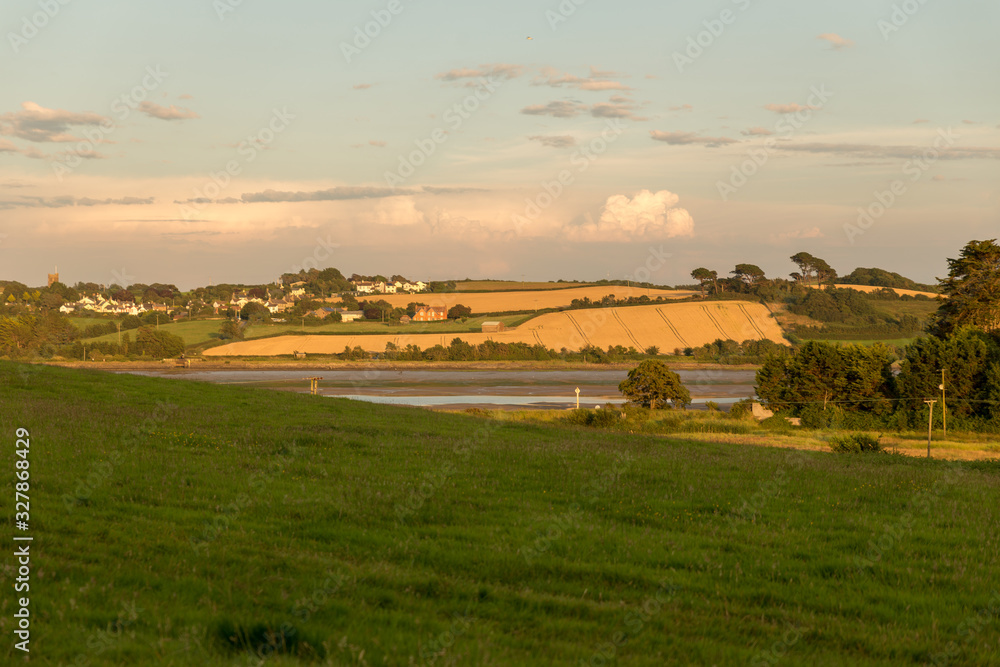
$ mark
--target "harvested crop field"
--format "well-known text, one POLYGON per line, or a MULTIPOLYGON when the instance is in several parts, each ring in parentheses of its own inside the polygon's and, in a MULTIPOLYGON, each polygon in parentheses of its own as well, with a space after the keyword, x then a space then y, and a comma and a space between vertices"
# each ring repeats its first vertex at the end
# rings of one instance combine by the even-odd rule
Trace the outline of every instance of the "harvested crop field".
POLYGON ((373 295, 367 298, 386 301, 394 306, 404 307, 413 301, 432 306, 443 306, 450 308, 458 304, 471 307, 473 314, 528 311, 569 306, 574 299, 588 298, 597 302, 611 293, 618 299, 645 296, 654 299, 661 296, 667 299, 681 299, 696 295, 696 291, 684 290, 663 290, 609 285, 552 290, 530 290, 510 292, 472 293, 434 293, 373 295))
MULTIPOLYGON (((931 292, 913 290, 898 288, 892 288, 898 295, 915 296, 921 295, 932 299, 942 295, 931 292)), ((856 285, 848 284, 835 284, 835 288, 847 289, 851 289, 867 293, 884 289, 883 287, 875 286, 856 285)), ((809 287, 817 288, 822 286, 812 285, 809 287)))
POLYGON ((588 344, 604 348, 617 345, 639 349, 656 346, 663 352, 672 352, 675 348, 696 347, 720 338, 741 341, 749 339, 767 339, 780 343, 785 342, 781 329, 765 307, 756 303, 727 300, 722 302, 666 304, 620 308, 588 309, 546 314, 532 319, 519 327, 499 333, 366 335, 325 335, 285 336, 234 343, 206 350, 205 356, 264 356, 289 355, 296 351, 312 354, 332 354, 358 346, 370 352, 383 352, 388 342, 403 347, 413 344, 424 350, 439 344, 447 347, 456 336, 471 344, 479 344, 488 340, 507 343, 518 342, 543 345, 547 348, 577 350, 588 344))

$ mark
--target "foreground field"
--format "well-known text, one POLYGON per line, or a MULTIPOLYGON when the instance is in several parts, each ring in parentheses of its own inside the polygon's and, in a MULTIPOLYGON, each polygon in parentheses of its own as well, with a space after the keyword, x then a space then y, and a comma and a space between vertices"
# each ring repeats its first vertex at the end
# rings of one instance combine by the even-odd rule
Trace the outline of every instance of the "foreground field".
MULTIPOLYGON (((460 335, 461 339, 471 344, 479 344, 488 340, 509 343, 541 344, 547 348, 577 350, 586 345, 635 347, 639 351, 653 345, 668 353, 677 348, 696 347, 720 338, 741 341, 751 339, 767 339, 780 343, 785 342, 781 329, 764 306, 748 302, 726 301, 580 310, 550 313, 532 319, 515 329, 497 333, 475 333, 460 335)), ((439 345, 448 346, 455 334, 401 333, 397 335, 346 336, 286 336, 228 344, 204 351, 205 356, 262 356, 289 355, 296 351, 314 354, 333 354, 357 346, 372 352, 383 352, 389 342, 401 348, 412 344, 424 349, 439 345)))
MULTIPOLYGON (((443 306, 448 308, 460 304, 470 307, 474 314, 485 313, 516 312, 555 308, 569 306, 574 299, 588 298, 593 301, 599 301, 610 293, 618 299, 645 296, 655 299, 660 296, 666 299, 681 299, 696 295, 696 291, 682 290, 663 290, 611 285, 561 289, 487 292, 479 293, 431 293, 388 295, 375 295, 371 298, 385 300, 394 306, 403 307, 414 301, 433 306, 443 306)), ((328 301, 339 301, 336 297, 328 301)))
MULTIPOLYGON (((537 425, 516 424, 285 393, 0 363, 0 430, 9 437, 11 470, 15 427, 31 431, 31 657, 42 664, 131 665, 487 664, 492 665, 608 664, 613 657, 628 665, 834 665, 993 664, 998 654, 995 616, 1000 610, 1000 549, 996 524, 997 464, 932 462, 889 456, 840 456, 537 425)), ((0 632, 12 638, 13 559, 5 559, 6 597, 0 632)), ((10 639, 0 650, 8 663, 21 656, 10 639)), ((7 475, 5 494, 13 499, 13 476, 7 475)))

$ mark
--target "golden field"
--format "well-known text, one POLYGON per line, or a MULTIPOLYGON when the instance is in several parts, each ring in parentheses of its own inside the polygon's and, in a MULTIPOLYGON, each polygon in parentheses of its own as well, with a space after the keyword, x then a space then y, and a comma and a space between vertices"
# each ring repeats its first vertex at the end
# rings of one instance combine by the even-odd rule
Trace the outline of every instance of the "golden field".
POLYGON ((750 339, 768 339, 778 343, 786 342, 777 323, 766 308, 758 303, 727 301, 721 302, 667 304, 618 308, 599 308, 550 313, 534 318, 514 329, 498 333, 432 334, 420 333, 420 325, 405 326, 398 334, 378 335, 320 335, 286 336, 233 343, 206 350, 204 356, 266 356, 289 355, 296 351, 312 354, 332 354, 358 346, 370 352, 382 352, 389 342, 401 347, 413 344, 424 350, 439 344, 447 347, 456 336, 473 345, 488 341, 540 344, 551 349, 577 350, 589 344, 604 348, 620 345, 641 350, 654 345, 667 354, 676 348, 697 347, 721 338, 739 341, 750 339))
MULTIPOLYGON (((897 288, 890 288, 901 296, 905 295, 912 296, 922 295, 932 299, 942 295, 936 293, 897 288)), ((847 284, 835 284, 835 288, 847 289, 851 289, 867 293, 879 290, 884 288, 876 286, 855 285, 847 284)), ((809 285, 814 288, 822 287, 815 285, 809 285)))
MULTIPOLYGON (((449 308, 459 304, 471 307, 473 314, 528 311, 569 306, 574 299, 590 298, 594 302, 612 293, 617 299, 645 296, 655 299, 660 296, 666 299, 681 299, 696 295, 697 291, 648 289, 633 287, 608 285, 552 290, 529 290, 509 292, 392 294, 364 296, 358 299, 384 300, 396 307, 404 307, 413 301, 432 306, 442 306, 449 308)), ((333 298, 327 301, 338 301, 333 298)))

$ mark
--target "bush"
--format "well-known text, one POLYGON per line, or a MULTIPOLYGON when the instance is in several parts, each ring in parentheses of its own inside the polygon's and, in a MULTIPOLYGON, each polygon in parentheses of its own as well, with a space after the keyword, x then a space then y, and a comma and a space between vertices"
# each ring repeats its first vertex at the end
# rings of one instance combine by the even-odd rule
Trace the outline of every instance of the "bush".
POLYGON ((738 419, 745 419, 752 418, 752 406, 755 401, 749 398, 745 398, 740 400, 733 404, 729 411, 730 418, 738 419))
POLYGON ((828 442, 833 452, 844 453, 881 452, 883 449, 880 443, 881 435, 876 436, 866 433, 854 433, 846 435, 834 437, 828 442))

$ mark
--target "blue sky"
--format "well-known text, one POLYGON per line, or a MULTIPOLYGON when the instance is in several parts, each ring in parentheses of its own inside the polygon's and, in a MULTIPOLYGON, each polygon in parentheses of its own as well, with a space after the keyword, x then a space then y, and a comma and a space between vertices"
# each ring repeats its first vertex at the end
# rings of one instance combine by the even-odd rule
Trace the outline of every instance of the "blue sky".
POLYGON ((650 278, 663 284, 690 282, 689 270, 701 265, 726 273, 738 262, 758 263, 771 276, 795 270, 787 256, 806 249, 845 273, 858 266, 879 266, 930 282, 969 239, 996 237, 1000 219, 1000 94, 995 83, 1000 57, 994 34, 1000 13, 996 3, 965 1, 811 3, 747 0, 689 3, 530 2, 474 3, 410 0, 341 3, 196 0, 156 3, 11 0, 0 14, 0 276, 39 285, 55 264, 66 282, 167 281, 186 287, 209 282, 264 282, 296 267, 335 266, 349 273, 400 273, 423 279, 478 277, 535 279, 633 277, 654 251, 672 258, 650 278), (355 41, 366 26, 374 38, 355 41))

